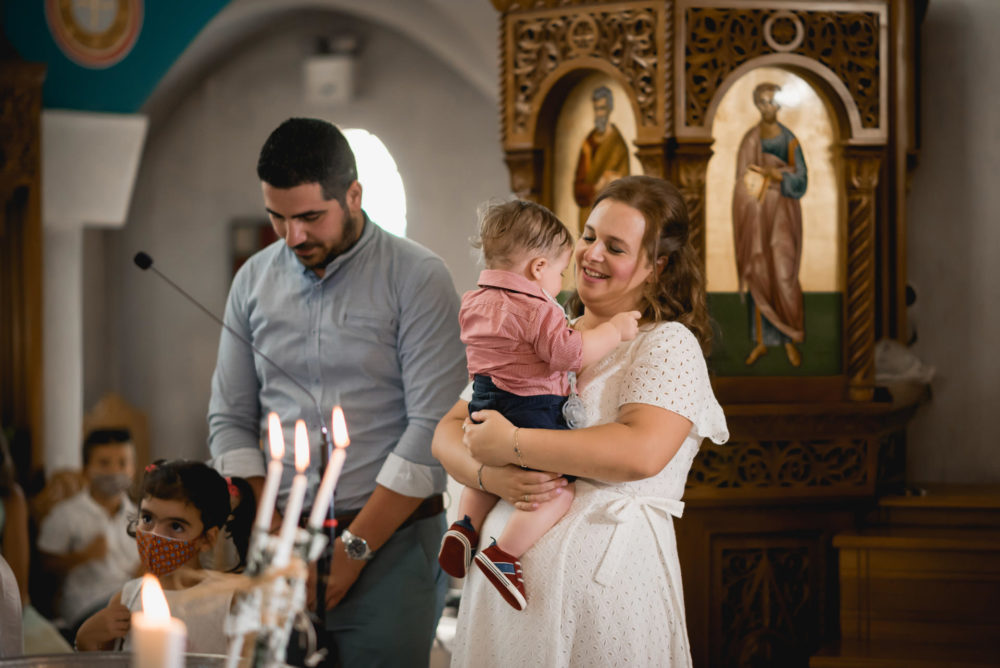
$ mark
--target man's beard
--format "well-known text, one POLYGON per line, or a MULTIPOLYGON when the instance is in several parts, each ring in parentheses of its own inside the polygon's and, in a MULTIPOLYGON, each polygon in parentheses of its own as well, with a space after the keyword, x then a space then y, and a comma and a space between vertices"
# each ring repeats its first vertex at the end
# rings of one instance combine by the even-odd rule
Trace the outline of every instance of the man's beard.
POLYGON ((608 124, 608 118, 595 118, 595 128, 598 133, 603 133, 606 131, 608 124))
POLYGON ((315 270, 324 268, 337 257, 347 251, 355 244, 358 239, 359 225, 357 220, 348 214, 344 219, 342 241, 330 250, 330 252, 319 261, 314 263, 304 265, 309 269, 315 270))

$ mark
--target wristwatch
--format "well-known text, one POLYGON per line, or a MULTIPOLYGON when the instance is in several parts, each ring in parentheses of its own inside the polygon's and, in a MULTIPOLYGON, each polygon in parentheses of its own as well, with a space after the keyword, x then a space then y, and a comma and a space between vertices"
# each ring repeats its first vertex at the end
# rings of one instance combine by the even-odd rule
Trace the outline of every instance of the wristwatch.
POLYGON ((353 534, 345 528, 340 535, 348 558, 355 560, 371 560, 374 556, 374 551, 371 550, 366 540, 353 534))

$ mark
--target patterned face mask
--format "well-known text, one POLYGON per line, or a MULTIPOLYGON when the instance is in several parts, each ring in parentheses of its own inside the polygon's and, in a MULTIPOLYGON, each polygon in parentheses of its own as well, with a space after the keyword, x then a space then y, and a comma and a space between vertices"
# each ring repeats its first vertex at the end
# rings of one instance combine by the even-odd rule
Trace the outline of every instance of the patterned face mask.
POLYGON ((186 541, 162 536, 149 532, 136 530, 136 539, 138 552, 146 571, 157 576, 161 576, 172 572, 188 561, 198 552, 198 548, 193 541, 186 541))

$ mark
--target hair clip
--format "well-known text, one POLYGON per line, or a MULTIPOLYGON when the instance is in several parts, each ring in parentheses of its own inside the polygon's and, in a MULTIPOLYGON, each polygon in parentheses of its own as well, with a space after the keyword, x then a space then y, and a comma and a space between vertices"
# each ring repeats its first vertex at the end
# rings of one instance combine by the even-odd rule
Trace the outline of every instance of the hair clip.
POLYGON ((150 473, 158 468, 156 463, 151 463, 146 466, 144 470, 146 474, 150 473))
POLYGON ((240 493, 238 488, 232 481, 231 477, 227 477, 224 478, 227 484, 229 495, 238 499, 240 497, 240 493))

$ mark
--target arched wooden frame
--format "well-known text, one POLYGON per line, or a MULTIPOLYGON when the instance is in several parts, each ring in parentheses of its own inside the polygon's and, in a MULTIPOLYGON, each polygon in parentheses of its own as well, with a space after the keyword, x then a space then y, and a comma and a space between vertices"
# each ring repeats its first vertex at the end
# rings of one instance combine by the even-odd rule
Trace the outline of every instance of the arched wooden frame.
MULTIPOLYGON (((618 71, 595 59, 582 59, 553 73, 539 90, 540 102, 537 113, 532 118, 530 129, 532 140, 530 149, 515 152, 507 151, 506 160, 511 172, 511 188, 519 197, 531 199, 552 208, 554 202, 553 165, 555 151, 555 129, 564 100, 575 87, 588 76, 597 73, 605 74, 619 83, 628 94, 628 107, 638 123, 638 109, 635 95, 628 82, 618 71)), ((662 162, 662 147, 657 155, 662 162)))
POLYGON ((662 175, 665 137, 670 127, 670 106, 667 101, 669 39, 672 14, 661 1, 620 2, 607 5, 582 2, 580 7, 562 6, 519 11, 521 4, 493 1, 499 10, 510 12, 501 20, 501 132, 506 161, 511 174, 511 189, 519 196, 552 206, 551 172, 555 122, 560 105, 571 88, 587 74, 597 70, 617 80, 628 93, 630 106, 636 118, 636 151, 646 173, 662 175))
POLYGON ((840 143, 840 161, 843 166, 841 201, 846 203, 844 274, 846 278, 843 307, 844 327, 842 341, 843 375, 816 379, 746 378, 719 379, 717 383, 720 394, 730 401, 791 400, 811 399, 834 401, 846 398, 853 401, 869 401, 874 389, 875 269, 876 202, 879 174, 886 151, 885 145, 870 145, 871 135, 860 127, 858 110, 843 83, 820 63, 792 54, 775 54, 752 59, 730 72, 718 89, 706 111, 705 130, 690 141, 680 140, 674 173, 698 228, 699 251, 704 259, 706 172, 711 155, 711 130, 719 103, 734 82, 752 70, 766 66, 784 68, 802 77, 816 89, 831 112, 840 143))

